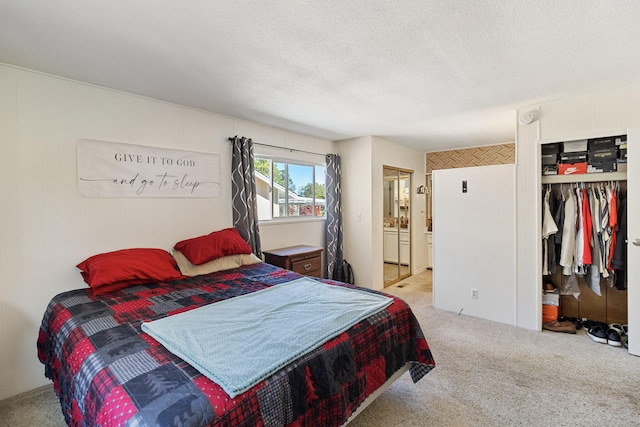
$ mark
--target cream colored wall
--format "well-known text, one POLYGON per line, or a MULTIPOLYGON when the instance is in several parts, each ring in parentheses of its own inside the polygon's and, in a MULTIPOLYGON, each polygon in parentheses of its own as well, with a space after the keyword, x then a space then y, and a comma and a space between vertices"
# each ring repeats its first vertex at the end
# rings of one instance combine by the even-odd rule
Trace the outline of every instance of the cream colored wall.
MULTIPOLYGON (((523 107, 518 111, 518 115, 536 108, 539 114, 539 120, 530 125, 517 124, 516 158, 517 162, 516 176, 517 248, 517 289, 516 304, 517 324, 528 329, 539 330, 541 326, 541 256, 539 232, 540 228, 540 181, 539 144, 540 140, 548 142, 577 139, 625 133, 627 129, 640 127, 640 87, 631 87, 620 90, 591 94, 523 107)), ((629 320, 635 319, 640 324, 640 296, 640 292, 630 288, 628 296, 629 320)), ((630 186, 628 194, 633 194, 630 186)))
POLYGON ((343 209, 343 247, 344 257, 353 267, 356 285, 371 288, 376 275, 372 269, 372 247, 373 243, 371 229, 372 220, 371 215, 372 194, 373 190, 371 174, 371 137, 367 136, 337 142, 336 146, 341 158, 341 177, 343 209))
MULTIPOLYGON (((0 213, 0 400, 48 383, 36 354, 36 342, 39 325, 48 302, 56 293, 85 286, 75 265, 89 256, 97 253, 131 247, 157 247, 169 250, 176 241, 232 225, 230 180, 226 185, 223 177, 230 177, 230 145, 226 138, 238 134, 253 138, 257 142, 329 153, 335 148, 333 142, 127 94, 0 64, 0 194, 2 202, 0 213), (222 192, 219 198, 199 199, 102 199, 82 198, 77 195, 76 141, 80 138, 86 138, 216 153, 221 155, 222 192)), ((263 247, 272 248, 292 244, 324 245, 324 221, 263 228, 263 247)))

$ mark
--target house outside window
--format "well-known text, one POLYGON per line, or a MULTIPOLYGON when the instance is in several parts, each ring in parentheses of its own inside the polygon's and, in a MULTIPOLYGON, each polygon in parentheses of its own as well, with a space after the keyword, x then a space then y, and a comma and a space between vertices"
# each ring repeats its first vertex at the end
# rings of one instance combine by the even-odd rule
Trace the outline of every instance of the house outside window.
POLYGON ((315 164, 255 156, 254 160, 256 188, 257 192, 258 216, 260 221, 266 221, 282 219, 325 217, 325 165, 315 164))

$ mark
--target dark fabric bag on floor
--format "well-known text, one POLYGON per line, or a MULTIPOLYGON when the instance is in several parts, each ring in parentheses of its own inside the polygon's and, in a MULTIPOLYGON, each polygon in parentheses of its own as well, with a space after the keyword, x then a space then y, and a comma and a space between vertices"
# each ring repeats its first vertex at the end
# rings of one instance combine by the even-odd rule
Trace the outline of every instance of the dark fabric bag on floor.
POLYGON ((350 284, 354 284, 355 281, 354 278, 353 270, 350 264, 345 260, 343 260, 342 263, 336 264, 333 272, 332 279, 342 282, 350 284))

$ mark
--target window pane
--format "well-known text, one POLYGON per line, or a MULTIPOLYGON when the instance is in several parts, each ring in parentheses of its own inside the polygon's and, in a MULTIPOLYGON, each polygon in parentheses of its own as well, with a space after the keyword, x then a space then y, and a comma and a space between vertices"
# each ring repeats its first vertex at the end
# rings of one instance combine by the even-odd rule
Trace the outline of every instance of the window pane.
POLYGON ((283 162, 273 162, 273 169, 273 217, 282 217, 287 216, 286 203, 287 203, 286 182, 286 164, 283 162))
POLYGON ((321 217, 326 215, 325 208, 325 165, 304 165, 274 160, 266 158, 256 157, 254 162, 258 212, 259 220, 271 220, 275 218, 286 217, 316 216, 321 217))
POLYGON ((315 216, 326 216, 326 206, 325 201, 326 197, 325 170, 325 166, 316 165, 315 168, 315 213, 314 211, 315 216))
POLYGON ((268 220, 272 219, 272 205, 271 198, 272 194, 271 175, 271 159, 254 158, 255 177, 257 200, 258 216, 259 220, 268 220))
POLYGON ((314 190, 313 173, 313 166, 303 165, 299 165, 290 163, 288 166, 289 200, 289 216, 313 216, 313 194, 314 190))

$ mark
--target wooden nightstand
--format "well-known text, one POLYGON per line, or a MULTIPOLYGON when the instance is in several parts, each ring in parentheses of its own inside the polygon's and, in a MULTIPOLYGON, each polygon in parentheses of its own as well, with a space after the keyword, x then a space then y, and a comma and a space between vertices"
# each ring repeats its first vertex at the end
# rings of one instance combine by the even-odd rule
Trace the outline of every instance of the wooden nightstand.
POLYGON ((261 252, 265 255, 265 262, 280 267, 291 270, 304 275, 322 278, 322 267, 321 254, 324 248, 302 245, 275 249, 261 252))

